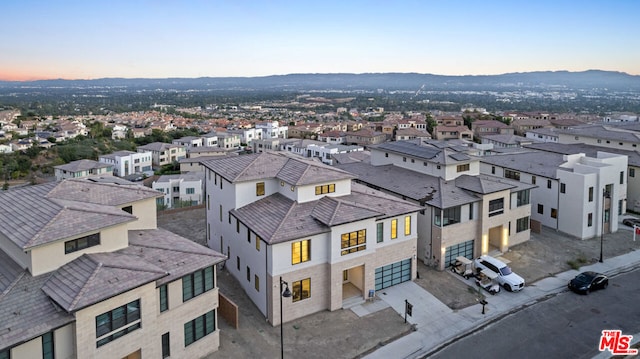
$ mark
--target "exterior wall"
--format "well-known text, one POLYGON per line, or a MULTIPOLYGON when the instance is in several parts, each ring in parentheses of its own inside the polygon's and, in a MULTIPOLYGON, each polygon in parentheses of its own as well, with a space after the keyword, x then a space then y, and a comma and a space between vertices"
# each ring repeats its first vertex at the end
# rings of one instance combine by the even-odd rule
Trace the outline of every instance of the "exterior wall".
MULTIPOLYGON (((445 256, 446 248, 455 245, 471 240, 475 240, 474 257, 479 251, 478 230, 481 226, 478 220, 468 220, 468 210, 466 216, 463 214, 461 209, 461 218, 463 222, 443 227, 433 226, 432 235, 432 245, 433 251, 432 256, 435 257, 433 263, 440 270, 445 269, 445 256)), ((468 207, 470 206, 467 205, 461 208, 468 207)), ((434 209, 435 211, 439 211, 439 209, 434 209)))
POLYGON ((71 253, 65 255, 65 249, 64 242, 70 240, 82 237, 90 233, 66 238, 62 240, 35 247, 30 250, 31 264, 29 270, 32 275, 35 276, 52 271, 80 256, 85 253, 111 252, 128 246, 128 241, 127 224, 121 224, 121 225, 105 228, 100 231, 100 245, 91 247, 71 253))
POLYGON ((4 234, 0 232, 0 248, 7 254, 17 263, 23 268, 30 268, 30 255, 8 238, 4 234))
MULTIPOLYGON (((155 198, 150 198, 144 200, 135 202, 131 204, 132 208, 132 214, 139 219, 128 224, 128 229, 131 230, 157 229, 157 218, 156 211, 157 213, 155 198)), ((121 206, 126 207, 127 205, 121 206)))
POLYGON ((627 203, 626 207, 628 211, 640 212, 640 167, 629 165, 627 171, 627 203))
POLYGON ((317 184, 298 187, 297 196, 296 200, 300 203, 317 200, 324 196, 337 197, 347 195, 351 193, 351 179, 346 179, 344 180, 340 180, 317 184), (315 187, 318 185, 323 185, 325 184, 335 184, 335 192, 319 195, 315 195, 315 187))
POLYGON ((412 163, 409 157, 390 152, 387 152, 372 148, 370 161, 372 165, 377 166, 382 165, 393 164, 396 166, 405 168, 433 176, 444 178, 446 175, 445 170, 446 170, 445 166, 440 166, 440 168, 434 164, 422 159, 417 159, 412 163), (407 158, 406 163, 402 158, 407 158), (389 156, 384 156, 386 152, 389 156), (428 163, 425 167, 424 163, 428 163))
MULTIPOLYGON (((529 229, 517 233, 517 220, 529 216, 531 219, 531 205, 529 204, 524 205, 517 207, 517 197, 516 193, 511 193, 511 201, 510 210, 508 216, 509 236, 506 250, 510 247, 515 245, 520 244, 529 240, 531 231, 530 228, 531 226, 529 222, 529 229)), ((531 189, 530 191, 530 200, 531 198, 531 189)))
POLYGON ((246 205, 254 202, 279 191, 280 187, 275 179, 267 179, 265 180, 260 180, 230 184, 228 185, 234 187, 236 195, 235 208, 240 208, 246 205), (256 184, 260 182, 265 182, 265 195, 261 196, 257 196, 256 191, 256 184))
POLYGON ((640 141, 632 141, 600 139, 595 137, 577 136, 572 134, 562 133, 558 133, 558 142, 563 144, 582 143, 589 145, 612 148, 630 150, 634 151, 638 149, 638 145, 640 144, 640 141))
MULTIPOLYGON (((54 357, 60 359, 67 359, 76 358, 75 351, 75 324, 69 324, 53 331, 54 349, 54 357)), ((11 358, 42 358, 42 337, 38 335, 38 337, 12 348, 11 351, 11 358)))
POLYGON ((31 340, 18 346, 11 349, 11 358, 42 358, 42 341, 40 336, 36 338, 31 340))
MULTIPOLYGON (((223 179, 212 171, 208 169, 205 183, 207 200, 206 210, 207 218, 207 234, 209 247, 228 255, 227 244, 234 237, 230 234, 235 233, 235 227, 232 230, 229 225, 229 210, 236 208, 236 192, 234 185, 223 179), (222 208, 222 220, 220 220, 220 208, 222 208), (222 182, 223 189, 219 189, 222 182)), ((256 194, 254 189, 253 195, 256 194)), ((233 225, 236 225, 232 220, 233 225)))

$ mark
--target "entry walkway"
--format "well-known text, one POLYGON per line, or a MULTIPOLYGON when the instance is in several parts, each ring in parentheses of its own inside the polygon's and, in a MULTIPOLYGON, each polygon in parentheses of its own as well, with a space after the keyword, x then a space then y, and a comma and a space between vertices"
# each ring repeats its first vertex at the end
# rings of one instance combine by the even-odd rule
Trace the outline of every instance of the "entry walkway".
MULTIPOLYGON (((390 306, 404 317, 406 299, 413 305, 413 315, 406 320, 416 326, 415 331, 382 347, 364 357, 369 359, 404 358, 421 358, 490 322, 498 320, 507 315, 531 305, 544 298, 564 291, 569 280, 579 272, 571 270, 538 281, 525 287, 522 291, 513 293, 502 290, 499 294, 492 296, 485 293, 487 302, 484 315, 480 304, 454 311, 445 305, 432 295, 414 282, 406 282, 375 293, 380 300, 362 304, 351 309, 357 314, 361 315, 390 306)), ((630 270, 640 265, 640 251, 633 251, 623 255, 607 259, 603 262, 581 267, 580 271, 590 270, 606 274, 610 276, 630 270)), ((469 284, 474 285, 470 279, 469 284)))

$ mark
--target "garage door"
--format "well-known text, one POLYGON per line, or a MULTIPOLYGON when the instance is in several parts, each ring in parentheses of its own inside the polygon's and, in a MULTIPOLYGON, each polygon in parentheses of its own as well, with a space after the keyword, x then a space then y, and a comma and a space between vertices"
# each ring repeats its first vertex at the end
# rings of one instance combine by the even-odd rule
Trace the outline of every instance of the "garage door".
POLYGON ((375 273, 375 287, 376 291, 407 281, 411 281, 411 258, 393 263, 382 267, 376 268, 375 273))
POLYGON ((469 259, 474 259, 473 254, 474 244, 474 240, 470 240, 446 248, 444 261, 445 269, 449 266, 451 262, 455 261, 455 257, 461 256, 465 257, 469 259))

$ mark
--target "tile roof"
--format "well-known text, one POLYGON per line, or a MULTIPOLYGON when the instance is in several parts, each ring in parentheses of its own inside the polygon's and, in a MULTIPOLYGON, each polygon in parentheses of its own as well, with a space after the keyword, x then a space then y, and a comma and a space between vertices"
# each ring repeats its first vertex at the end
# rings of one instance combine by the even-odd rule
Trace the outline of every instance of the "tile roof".
MULTIPOLYGON (((58 306, 40 289, 45 281, 49 278, 49 274, 32 277, 25 269, 13 285, 0 296, 0 349, 14 346, 75 321, 74 316, 64 311, 58 306)), ((0 268, 6 264, 0 261, 0 268)))
POLYGON ((610 125, 597 124, 593 125, 589 125, 577 126, 566 129, 558 129, 557 132, 561 134, 580 137, 580 136, 604 139, 607 140, 632 142, 633 143, 640 143, 640 129, 637 124, 627 125, 620 125, 616 126, 610 125))
POLYGON ((294 185, 302 185, 318 183, 342 179, 348 179, 354 177, 347 172, 325 165, 316 161, 312 161, 301 158, 291 157, 285 154, 270 152, 263 152, 256 154, 246 155, 229 158, 214 159, 202 162, 203 165, 217 173, 232 183, 239 182, 270 178, 277 178, 294 185))
POLYGON ((54 168, 67 171, 73 172, 91 170, 91 169, 108 168, 112 165, 88 159, 84 159, 70 162, 62 165, 54 166, 54 168))
POLYGON ((618 149, 585 144, 581 143, 575 144, 563 144, 546 142, 548 143, 536 143, 529 145, 525 145, 526 148, 549 152, 553 152, 563 154, 572 154, 583 153, 589 157, 597 157, 597 152, 603 152, 629 156, 628 157, 628 165, 633 166, 640 167, 640 152, 636 151, 618 149))
POLYGON ((556 178, 558 167, 562 164, 566 162, 561 154, 531 150, 527 150, 522 152, 485 156, 480 158, 481 162, 535 175, 550 178, 556 178))
POLYGON ((160 152, 165 151, 172 148, 184 148, 183 146, 175 144, 160 142, 152 142, 154 143, 145 144, 147 145, 138 146, 138 150, 155 151, 160 152))
POLYGON ((0 221, 3 225, 0 232, 21 248, 26 249, 49 242, 97 230, 109 226, 134 221, 136 217, 114 207, 147 198, 154 198, 162 195, 156 191, 140 186, 133 187, 106 183, 98 183, 81 179, 73 179, 59 182, 24 187, 0 193, 0 221))
POLYGON ((353 222, 370 218, 384 218, 419 211, 420 207, 353 182, 351 194, 337 197, 324 197, 316 201, 299 203, 277 193, 247 205, 241 208, 232 210, 231 214, 248 227, 269 244, 278 243, 318 234, 330 232, 330 227, 335 225, 353 222))

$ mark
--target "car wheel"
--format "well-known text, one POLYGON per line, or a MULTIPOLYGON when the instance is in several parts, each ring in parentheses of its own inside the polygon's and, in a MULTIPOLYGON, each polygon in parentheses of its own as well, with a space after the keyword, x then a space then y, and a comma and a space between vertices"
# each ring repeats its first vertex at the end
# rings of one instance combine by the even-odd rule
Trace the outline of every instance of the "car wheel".
POLYGON ((606 283, 605 281, 602 287, 602 289, 606 289, 608 286, 608 280, 606 283))
POLYGON ((504 286, 507 291, 511 292, 512 290, 511 286, 509 284, 505 284, 504 286))

